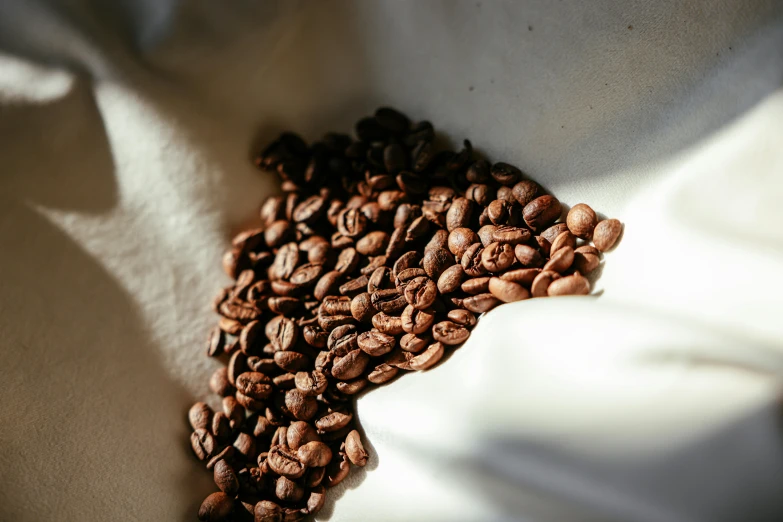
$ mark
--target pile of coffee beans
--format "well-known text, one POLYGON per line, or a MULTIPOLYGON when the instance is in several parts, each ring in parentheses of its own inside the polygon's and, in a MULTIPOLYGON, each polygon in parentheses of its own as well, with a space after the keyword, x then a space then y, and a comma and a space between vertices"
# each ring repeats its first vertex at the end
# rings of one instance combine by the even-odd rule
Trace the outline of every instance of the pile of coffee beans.
POLYGON ((210 379, 210 388, 223 399, 220 412, 199 401, 189 412, 193 452, 213 473, 218 491, 205 498, 198 515, 201 521, 295 521, 317 512, 324 504, 325 490, 343 481, 352 466, 364 466, 369 460, 354 419, 352 396, 375 385, 386 383, 402 372, 426 370, 436 364, 448 350, 466 341, 479 316, 504 303, 545 296, 588 294, 591 286, 585 275, 599 267, 601 253, 613 247, 622 231, 619 220, 600 220, 585 203, 572 206, 562 223, 562 204, 514 166, 478 158, 467 139, 459 151, 437 149, 434 127, 427 121, 413 123, 397 110, 383 108, 355 125, 356 138, 335 132, 308 146, 297 134, 284 133, 255 159, 259 168, 279 174, 285 195, 267 198, 260 210, 261 226, 238 234, 222 261, 225 271, 235 282, 220 292, 213 305, 221 320, 209 335, 207 354, 227 361, 210 379))

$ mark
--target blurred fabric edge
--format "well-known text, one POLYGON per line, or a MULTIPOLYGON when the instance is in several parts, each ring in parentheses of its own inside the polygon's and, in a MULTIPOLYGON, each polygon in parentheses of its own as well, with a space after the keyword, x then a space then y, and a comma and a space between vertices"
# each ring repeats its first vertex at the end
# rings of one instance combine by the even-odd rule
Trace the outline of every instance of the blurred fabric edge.
MULTIPOLYGON (((262 180, 245 161, 254 131, 268 137, 280 128, 294 128, 311 137, 328 129, 345 129, 362 113, 386 102, 434 123, 455 140, 467 136, 494 158, 515 161, 569 204, 585 201, 626 223, 627 233, 617 251, 607 255, 598 302, 531 302, 490 315, 477 335, 442 367, 364 396, 358 405, 378 466, 329 496, 332 520, 364 520, 374 508, 384 520, 458 520, 778 521, 783 518, 783 502, 775 492, 783 476, 777 403, 783 341, 781 228, 782 160, 783 3, 772 1, 666 2, 442 2, 60 1, 0 0, 0 49, 10 55, 0 63, 0 150, 7 163, 2 176, 4 267, 16 278, 1 285, 4 302, 18 304, 0 323, 9 345, 27 348, 5 354, 0 374, 13 367, 11 394, 26 413, 4 406, 2 436, 15 449, 2 459, 7 485, 0 512, 8 520, 81 519, 193 520, 194 508, 210 487, 208 473, 179 452, 170 462, 151 461, 186 443, 183 430, 163 427, 157 443, 133 425, 155 411, 174 416, 192 399, 205 397, 210 366, 199 346, 209 317, 202 304, 220 283, 217 259, 228 228, 252 213, 260 197, 274 189, 274 180, 262 180), (124 461, 123 478, 103 473, 114 455, 91 429, 68 425, 78 445, 51 448, 36 430, 59 409, 35 400, 35 392, 56 397, 60 389, 33 390, 21 382, 59 368, 46 354, 55 341, 68 370, 78 372, 85 348, 107 350, 97 370, 116 377, 95 383, 103 392, 125 390, 107 417, 151 447, 142 452, 129 440, 115 443, 140 462, 124 461), (106 348, 112 333, 78 315, 57 316, 95 278, 99 298, 84 311, 102 318, 115 312, 135 317, 127 344, 106 348), (53 460, 106 483, 91 490, 78 480, 62 480, 57 489, 39 476, 53 460), (29 223, 29 236, 48 239, 63 253, 62 270, 40 270, 45 246, 33 245, 10 222, 29 223), (655 406, 636 398, 655 373, 676 374, 655 406), (41 303, 16 298, 40 278, 46 333, 32 319, 41 303), (588 342, 551 336, 577 313, 588 342), (131 392, 142 381, 117 377, 129 366, 157 383, 148 393, 131 392), (156 465, 167 479, 145 485, 145 471, 156 465), (454 427, 448 441, 424 429, 432 425, 454 427), (32 463, 23 483, 14 473, 20 462, 32 463), (675 418, 656 438, 643 431, 675 418), (534 337, 513 325, 549 327, 534 337), (158 499, 142 507, 120 497, 158 499), (71 335, 68 322, 96 335, 71 335), (681 344, 671 332, 696 332, 681 344), (484 419, 474 425, 463 420, 469 413, 484 419), (105 497, 88 506, 93 491, 105 497), (641 442, 653 442, 643 459, 641 442)), ((95 391, 69 382, 66 408, 81 403, 95 391)))

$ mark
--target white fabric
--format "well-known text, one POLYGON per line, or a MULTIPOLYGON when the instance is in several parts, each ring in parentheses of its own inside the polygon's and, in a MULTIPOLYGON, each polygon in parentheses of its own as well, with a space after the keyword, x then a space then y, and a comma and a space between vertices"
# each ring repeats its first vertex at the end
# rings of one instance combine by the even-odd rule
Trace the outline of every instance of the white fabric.
POLYGON ((185 413, 192 401, 210 398, 206 380, 218 363, 204 357, 203 335, 215 319, 207 304, 225 281, 219 259, 229 237, 249 219, 276 183, 248 163, 252 147, 291 127, 312 139, 330 129, 342 129, 384 103, 431 122, 454 140, 469 138, 492 158, 516 163, 568 204, 584 202, 627 225, 619 249, 607 255, 595 297, 532 300, 502 307, 484 317, 468 342, 433 371, 407 376, 360 398, 357 410, 373 459, 333 494, 319 520, 536 521, 775 521, 783 519, 783 447, 777 406, 783 357, 783 148, 783 4, 774 0, 534 2, 469 1, 275 2, 0 0, 0 319, 2 399, 0 406, 0 521, 193 520, 201 499, 213 489, 210 475, 190 454, 185 413))

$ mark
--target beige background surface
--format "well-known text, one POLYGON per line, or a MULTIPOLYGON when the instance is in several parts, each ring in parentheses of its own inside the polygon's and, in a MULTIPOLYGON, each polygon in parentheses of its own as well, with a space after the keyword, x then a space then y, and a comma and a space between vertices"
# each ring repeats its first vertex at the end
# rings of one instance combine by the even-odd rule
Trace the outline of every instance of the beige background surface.
POLYGON ((782 518, 783 440, 776 418, 783 328, 781 317, 783 124, 783 4, 770 0, 692 2, 596 1, 379 1, 277 2, 0 0, 0 354, 0 483, 0 520, 191 520, 212 479, 189 454, 184 413, 191 402, 208 396, 206 381, 216 363, 203 356, 203 336, 214 320, 207 303, 225 279, 218 266, 229 235, 275 186, 248 164, 253 146, 290 127, 312 138, 329 129, 344 129, 380 104, 393 104, 416 118, 429 118, 452 139, 468 138, 493 158, 514 162, 569 204, 584 201, 627 224, 622 247, 608 257, 599 286, 603 297, 530 302, 502 308, 485 319, 470 341, 434 372, 412 376, 363 397, 357 407, 375 455, 367 471, 355 474, 323 515, 333 520, 772 521, 782 518))

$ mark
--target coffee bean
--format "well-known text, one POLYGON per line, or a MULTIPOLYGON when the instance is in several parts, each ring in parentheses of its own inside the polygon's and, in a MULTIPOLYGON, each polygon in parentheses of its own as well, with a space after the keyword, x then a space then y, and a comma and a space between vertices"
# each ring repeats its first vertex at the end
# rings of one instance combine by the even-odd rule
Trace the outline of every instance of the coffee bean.
POLYGON ((500 184, 508 186, 513 186, 521 178, 522 174, 520 170, 516 167, 506 163, 499 162, 492 165, 490 173, 493 178, 500 184))
POLYGON ((244 372, 236 378, 236 387, 239 393, 260 401, 269 397, 273 391, 273 387, 271 383, 271 379, 262 373, 254 372, 244 372))
POLYGON ((213 469, 213 475, 214 481, 220 490, 230 496, 235 496, 239 488, 239 482, 236 474, 233 468, 224 460, 221 460, 216 463, 213 469))
POLYGON ((356 321, 365 323, 370 322, 377 311, 373 305, 371 299, 371 295, 367 292, 363 292, 352 299, 350 310, 351 314, 356 321))
POLYGON ((371 293, 379 290, 383 290, 392 288, 395 286, 392 278, 392 270, 389 268, 384 266, 376 269, 369 277, 367 288, 367 292, 371 293))
POLYGON ((588 295, 590 291, 590 282, 578 272, 575 273, 569 276, 563 277, 554 281, 548 286, 547 293, 548 296, 572 295, 588 295))
POLYGON ((514 253, 516 258, 523 267, 530 268, 537 268, 543 265, 544 259, 538 251, 532 247, 527 245, 519 244, 514 247, 514 253))
POLYGON ((339 287, 343 278, 343 273, 337 270, 333 270, 325 273, 318 281, 313 291, 313 295, 317 300, 322 301, 326 296, 337 294, 339 290, 339 287))
POLYGON ((425 245, 424 250, 425 253, 431 250, 448 250, 448 242, 449 232, 443 229, 435 231, 428 243, 425 245))
POLYGON ((427 181, 422 177, 411 172, 405 171, 396 176, 396 182, 399 188, 405 193, 409 195, 421 195, 427 191, 427 181))
POLYGON ((447 230, 451 232, 456 229, 470 226, 473 208, 473 202, 466 198, 455 198, 447 212, 446 219, 447 230))
POLYGON ((219 310, 220 314, 229 319, 245 324, 253 320, 258 319, 261 315, 261 310, 248 303, 234 299, 229 299, 221 304, 219 310))
POLYGON ((523 210, 523 216, 526 224, 533 230, 539 230, 548 226, 556 220, 561 215, 561 206, 559 201, 551 195, 545 195, 537 198, 526 205, 523 210))
POLYGON ((466 176, 467 181, 471 183, 484 184, 491 182, 490 169, 490 164, 487 160, 481 159, 471 164, 467 169, 466 176))
POLYGON ((287 444, 292 451, 298 451, 299 448, 308 443, 314 441, 320 441, 320 438, 316 432, 315 428, 309 423, 302 421, 294 421, 289 425, 287 432, 287 444))
POLYGON ((456 264, 443 271, 437 282, 437 289, 442 294, 450 293, 458 289, 465 277, 465 272, 460 264, 456 264))
POLYGON ((532 297, 543 297, 547 295, 547 290, 551 283, 561 277, 559 273, 553 271, 545 270, 537 275, 533 281, 531 287, 531 293, 532 297))
POLYGON ((345 356, 335 360, 331 369, 331 373, 334 378, 341 380, 349 380, 359 376, 364 370, 369 362, 369 356, 359 348, 350 352, 345 356))
POLYGON ((427 276, 427 272, 420 268, 410 268, 402 270, 398 273, 395 279, 395 287, 399 293, 404 293, 405 289, 410 282, 415 279, 419 277, 423 277, 427 276))
POLYGON ((466 275, 470 277, 477 277, 487 272, 482 260, 484 249, 480 243, 473 243, 465 252, 461 260, 461 265, 466 275))
POLYGON ((463 301, 463 306, 470 311, 476 313, 483 313, 489 311, 501 303, 502 302, 490 293, 485 293, 467 297, 463 301))
POLYGON ((286 220, 279 220, 270 224, 265 231, 264 234, 265 241, 268 247, 273 248, 277 248, 281 246, 294 236, 294 227, 292 223, 286 220))
POLYGON ((266 461, 271 469, 279 475, 292 479, 296 479, 302 476, 305 470, 305 465, 298 460, 297 456, 285 450, 279 446, 273 446, 270 450, 266 461))
POLYGON ((225 346, 225 336, 223 331, 218 327, 214 327, 209 333, 207 345, 207 356, 214 357, 222 354, 225 346))
POLYGON ((369 355, 375 357, 376 357, 386 354, 394 348, 396 342, 395 338, 387 334, 385 334, 375 329, 359 334, 357 340, 359 348, 369 355))
POLYGON ((424 216, 420 216, 412 221, 406 231, 405 241, 409 242, 414 241, 424 236, 430 230, 430 221, 424 216))
POLYGON ((352 395, 357 394, 362 391, 368 386, 369 382, 366 378, 358 378, 347 382, 341 381, 336 383, 336 389, 341 393, 347 395, 352 395))
POLYGON ((424 172, 430 164, 434 156, 433 146, 429 140, 422 140, 417 143, 413 150, 411 155, 413 168, 415 172, 424 172))
POLYGON ((500 226, 496 226, 491 235, 492 242, 503 243, 507 243, 512 245, 516 245, 527 242, 531 237, 530 231, 526 229, 507 225, 502 225, 500 226))
POLYGON ((315 397, 307 395, 298 389, 294 388, 287 391, 285 395, 285 405, 291 413, 295 419, 306 421, 311 419, 316 414, 318 407, 315 397))
POLYGON ((367 376, 368 381, 375 384, 383 384, 394 378, 398 374, 398 369, 385 363, 382 363, 374 368, 367 376))
POLYGON ((494 233, 499 227, 495 225, 489 224, 481 227, 477 233, 479 240, 484 247, 495 241, 493 238, 494 233))
POLYGON ((434 302, 437 295, 437 288, 435 282, 426 277, 417 277, 409 282, 405 287, 404 294, 407 303, 417 309, 422 310, 428 309, 434 302))
POLYGON ((428 369, 437 364, 444 354, 444 346, 441 342, 437 342, 430 345, 422 352, 416 355, 410 359, 410 365, 411 369, 421 371, 428 369))
POLYGON ((557 237, 562 233, 568 231, 568 226, 564 223, 558 223, 553 225, 542 232, 540 235, 547 240, 550 244, 554 242, 557 237))
POLYGON ((583 202, 572 207, 567 214, 566 223, 570 231, 577 237, 584 239, 590 239, 598 222, 595 211, 583 202))
POLYGON ((269 226, 274 222, 282 218, 284 211, 284 205, 281 197, 274 196, 267 198, 267 199, 260 209, 260 217, 265 226, 269 226))
POLYGON ((379 126, 394 134, 400 134, 408 131, 410 124, 409 118, 402 113, 392 108, 386 107, 381 107, 375 111, 375 120, 379 126))
POLYGON ((357 430, 352 430, 346 438, 345 445, 345 452, 352 464, 362 467, 366 465, 369 457, 361 442, 361 438, 357 430))
MULTIPOLYGON (((277 390, 289 390, 295 388, 295 375, 292 373, 284 373, 273 378, 272 380, 277 390)), ((289 353, 294 353, 292 352, 278 352, 282 354, 289 353)), ((308 363, 310 362, 308 358, 308 363)), ((291 371, 296 371, 295 369, 291 371)))
POLYGON ((260 353, 261 344, 260 339, 261 331, 263 327, 259 321, 251 321, 240 331, 239 340, 240 349, 247 355, 252 355, 260 353))
POLYGON ((222 402, 223 410, 229 419, 229 422, 232 429, 237 429, 241 426, 245 419, 245 411, 235 398, 236 397, 229 396, 224 398, 222 402))
POLYGON ((358 348, 358 335, 356 327, 353 325, 341 325, 332 330, 327 341, 327 347, 330 351, 334 352, 336 356, 340 357, 344 356, 349 352, 358 348))
POLYGON ((593 242, 596 248, 601 252, 606 252, 612 249, 622 233, 623 225, 618 219, 608 219, 600 222, 596 225, 593 234, 593 242))
POLYGON ((371 302, 373 307, 380 312, 388 314, 395 314, 401 311, 407 304, 405 296, 396 289, 388 289, 374 292, 371 295, 371 302))
POLYGON ((193 430, 206 429, 210 426, 213 413, 212 409, 205 403, 201 402, 196 402, 190 409, 188 415, 189 422, 193 430))
POLYGON ((336 296, 332 295, 325 298, 322 302, 320 309, 325 315, 345 315, 350 314, 351 306, 351 298, 344 296, 336 296))
POLYGON ((233 462, 234 458, 235 448, 232 446, 226 446, 219 452, 211 458, 209 460, 206 466, 207 469, 212 470, 219 461, 224 460, 228 462, 233 462))
POLYGON ((525 288, 519 284, 496 277, 492 277, 489 282, 488 289, 491 294, 505 303, 514 302, 530 298, 530 292, 525 288))
POLYGON ((449 267, 455 264, 453 255, 446 249, 433 250, 425 251, 422 263, 422 267, 430 278, 434 280, 437 280, 443 271, 449 267))
POLYGON ((384 255, 389 259, 395 259, 402 255, 406 247, 406 239, 407 231, 406 227, 398 227, 392 232, 384 255))
POLYGON ((344 236, 350 238, 357 238, 363 235, 367 228, 367 218, 359 209, 353 208, 345 209, 338 215, 337 222, 337 228, 339 233, 344 236))
POLYGON ((247 356, 243 353, 237 350, 231 357, 227 366, 228 374, 228 378, 232 385, 236 386, 236 378, 248 369, 247 364, 247 356))
POLYGON ((222 258, 222 264, 224 272, 232 279, 235 279, 242 270, 248 268, 249 260, 247 254, 238 248, 232 248, 225 252, 222 258))
POLYGON ((318 431, 326 433, 331 432, 335 432, 347 426, 353 418, 352 413, 336 410, 327 413, 315 421, 315 424, 318 431))
POLYGON ((311 372, 301 371, 296 373, 295 380, 295 384, 296 388, 306 395, 312 396, 316 396, 322 393, 326 390, 328 383, 327 376, 321 371, 315 370, 311 372))
POLYGON ((512 194, 514 198, 521 206, 525 206, 536 198, 540 191, 539 187, 535 182, 528 180, 522 180, 515 184, 512 190, 512 194))
POLYGON ((459 325, 467 326, 471 327, 476 325, 477 321, 474 314, 468 310, 462 309, 455 309, 448 312, 447 317, 453 322, 459 325))
POLYGON ((332 451, 324 442, 312 441, 300 447, 297 452, 297 456, 300 462, 309 467, 325 467, 332 459, 332 451))
POLYGON ((467 188, 465 195, 466 198, 479 204, 479 205, 486 206, 490 204, 495 198, 496 193, 494 188, 486 184, 472 184, 467 188))
POLYGON ((270 320, 265 327, 265 333, 270 342, 275 349, 284 351, 290 349, 295 343, 298 337, 298 328, 295 322, 283 316, 277 316, 270 320))
POLYGON ((384 211, 390 211, 395 210, 396 206, 406 201, 407 197, 404 192, 397 190, 387 190, 379 193, 377 201, 384 211))
POLYGON ((283 522, 284 518, 283 519, 284 514, 283 509, 278 505, 273 502, 266 500, 256 503, 254 510, 254 516, 255 522, 283 522))
POLYGON ((322 348, 326 346, 329 333, 324 331, 318 326, 305 326, 303 329, 303 338, 307 344, 316 348, 322 348))
POLYGON ((367 276, 371 275, 377 268, 385 266, 388 262, 388 258, 384 255, 379 255, 381 256, 370 257, 368 264, 360 269, 360 274, 367 276))
POLYGON ((287 372, 297 372, 309 366, 313 361, 306 355, 293 351, 277 351, 274 355, 274 361, 280 368, 287 372))
POLYGON ((226 367, 222 367, 214 371, 209 382, 210 389, 219 396, 224 396, 233 395, 234 391, 235 391, 228 379, 228 372, 226 367))
POLYGON ((376 256, 384 253, 388 244, 389 238, 388 233, 381 231, 374 231, 369 233, 357 241, 356 246, 356 250, 363 255, 376 256))
POLYGON ((583 274, 588 274, 597 268, 600 263, 600 254, 597 248, 587 245, 575 249, 573 267, 573 268, 583 274))
POLYGON ((456 345, 461 344, 467 340, 470 335, 469 331, 464 325, 460 325, 450 321, 443 321, 433 325, 433 337, 436 341, 444 344, 445 345, 456 345))
POLYGON ((487 276, 483 276, 485 277, 480 277, 469 279, 462 283, 461 288, 463 292, 473 295, 476 295, 482 293, 486 293, 488 289, 489 282, 491 278, 487 276))
MULTIPOLYGON (((348 297, 352 297, 361 293, 366 290, 369 279, 366 275, 362 275, 354 279, 348 281, 342 285, 339 289, 340 293, 348 297)), ((350 299, 348 302, 350 303, 350 299)))
POLYGON ((198 516, 199 520, 205 522, 230 522, 234 509, 234 503, 232 497, 222 492, 217 492, 209 495, 202 503, 199 509, 198 516))
MULTIPOLYGON (((238 335, 241 331, 244 325, 240 322, 222 317, 219 320, 218 326, 220 330, 227 334, 232 335, 238 335)), ((230 352, 229 348, 238 348, 238 341, 233 341, 235 342, 230 344, 236 344, 236 346, 232 346, 228 343, 224 349, 227 354, 232 352, 230 352)))
POLYGON ((199 460, 205 460, 212 456, 216 448, 216 443, 211 433, 206 428, 197 428, 191 435, 191 445, 194 453, 199 460))
POLYGON ((552 255, 549 261, 544 265, 543 270, 546 271, 554 271, 562 274, 564 272, 572 265, 574 258, 574 250, 569 246, 564 246, 554 253, 552 255))
POLYGON ((501 243, 493 242, 481 253, 481 260, 482 264, 487 271, 496 273, 508 269, 516 260, 513 247, 507 243, 501 243))
POLYGON ((298 307, 300 303, 300 300, 292 297, 283 297, 276 296, 268 298, 267 305, 270 311, 276 314, 292 314, 298 307))
POLYGON ((406 333, 422 334, 428 330, 434 321, 435 316, 434 311, 426 309, 420 310, 411 305, 406 307, 401 316, 402 328, 406 333))
POLYGON ((448 237, 448 250, 458 258, 461 259, 467 249, 473 244, 479 242, 479 237, 474 231, 469 228, 455 228, 450 233, 448 237))
POLYGON ((382 312, 379 312, 372 317, 372 324, 374 328, 383 333, 390 335, 398 335, 403 333, 402 319, 398 316, 388 315, 382 312))
POLYGON ((551 252, 551 243, 546 239, 540 236, 535 236, 534 238, 543 256, 549 256, 551 252))
MULTIPOLYGON (((310 492, 305 509, 306 515, 313 515, 319 512, 325 504, 326 495, 325 494, 325 488, 322 486, 318 486, 310 492)), ((321 477, 325 476, 324 468, 322 468, 321 477)))
POLYGON ((551 243, 550 252, 550 256, 558 250, 563 247, 567 246, 573 249, 576 248, 576 237, 569 231, 564 231, 556 237, 554 241, 551 243))
POLYGON ((327 466, 326 477, 326 481, 325 485, 330 488, 335 486, 342 482, 349 473, 350 469, 350 464, 346 457, 341 458, 343 460, 334 460, 327 466))
POLYGON ((289 280, 291 284, 301 287, 308 287, 314 285, 323 274, 324 272, 324 268, 323 264, 317 263, 308 263, 299 267, 294 271, 289 280))

